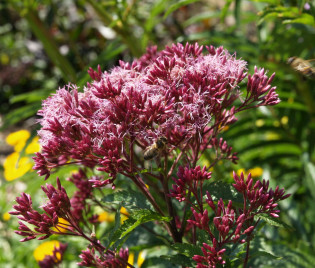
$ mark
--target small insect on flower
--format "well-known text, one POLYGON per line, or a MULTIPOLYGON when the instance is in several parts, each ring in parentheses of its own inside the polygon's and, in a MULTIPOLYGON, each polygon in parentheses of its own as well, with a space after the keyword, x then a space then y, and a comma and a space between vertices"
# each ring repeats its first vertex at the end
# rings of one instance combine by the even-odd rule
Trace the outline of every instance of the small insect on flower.
POLYGON ((311 77, 315 79, 315 68, 311 63, 312 61, 315 62, 315 59, 305 60, 301 58, 295 57, 290 57, 287 61, 294 70, 299 72, 303 74, 304 76, 311 77))
POLYGON ((167 143, 167 139, 163 136, 160 136, 153 144, 149 146, 145 149, 143 154, 144 156, 144 160, 149 160, 153 159, 159 155, 165 147, 166 143, 167 143))

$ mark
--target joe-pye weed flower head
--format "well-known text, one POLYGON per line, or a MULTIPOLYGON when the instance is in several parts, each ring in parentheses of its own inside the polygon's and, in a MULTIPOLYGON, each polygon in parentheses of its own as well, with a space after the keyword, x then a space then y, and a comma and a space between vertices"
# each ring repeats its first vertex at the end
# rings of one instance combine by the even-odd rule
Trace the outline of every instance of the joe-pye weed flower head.
MULTIPOLYGON (((151 204, 159 217, 169 216, 171 220, 161 223, 174 242, 181 243, 186 240, 193 245, 199 246, 203 255, 191 256, 199 267, 214 267, 218 263, 225 264, 224 255, 228 244, 249 242, 254 229, 259 223, 253 217, 263 213, 274 217, 278 216, 277 202, 288 197, 277 187, 273 192, 266 181, 254 183, 250 176, 245 181, 243 173, 240 177, 234 174, 234 187, 244 198, 244 208, 236 208, 231 200, 221 200, 213 201, 210 188, 204 196, 204 182, 215 179, 209 169, 222 160, 236 162, 238 158, 232 147, 219 135, 225 127, 237 121, 235 114, 248 109, 265 105, 275 105, 280 101, 274 87, 271 86, 274 74, 269 77, 264 69, 255 68, 254 74, 247 74, 246 62, 237 58, 222 47, 174 44, 160 52, 154 47, 149 48, 146 54, 131 63, 120 62, 119 66, 103 73, 99 66, 96 71, 90 68, 89 73, 93 81, 79 91, 76 85, 65 86, 43 102, 43 108, 39 111, 41 128, 39 132, 41 151, 34 157, 36 170, 47 179, 55 168, 71 164, 78 164, 87 169, 98 170, 97 176, 88 177, 82 170, 70 179, 79 190, 70 199, 58 179, 58 188, 48 185, 43 189, 50 201, 43 207, 49 218, 33 210, 30 197, 24 193, 17 200, 18 204, 12 214, 19 215, 21 220, 38 226, 40 221, 46 221, 45 229, 41 228, 33 231, 20 222, 20 233, 28 240, 46 234, 45 238, 53 234, 50 227, 58 225, 58 216, 69 222, 67 234, 81 236, 90 242, 89 248, 80 255, 82 260, 81 265, 93 266, 112 265, 116 267, 133 267, 127 263, 128 249, 121 249, 118 254, 102 245, 100 241, 85 234, 81 225, 84 221, 84 212, 90 209, 91 203, 86 203, 86 199, 100 206, 101 204, 94 196, 93 188, 109 185, 114 191, 116 178, 119 173, 127 183, 131 180, 151 204), (159 159, 156 160, 157 169, 149 171, 146 167, 143 156, 138 153, 149 147, 155 151, 159 159), (207 166, 198 166, 197 162, 206 151, 215 152, 215 159, 207 166), (209 242, 199 245, 196 236, 197 228, 209 235, 209 242), (153 145, 162 136, 168 144, 160 150, 153 145), (179 201, 184 204, 184 212, 176 211, 174 203, 179 201), (155 193, 162 198, 163 204, 158 204, 155 193), (246 84, 246 91, 241 93, 242 84, 246 84), (25 206, 29 213, 22 212, 25 206), (164 156, 164 163, 159 160, 164 156)), ((124 226, 133 221, 131 210, 130 218, 124 226)))
POLYGON ((89 73, 94 81, 83 88, 83 92, 78 92, 78 88, 73 84, 60 89, 52 96, 43 102, 43 108, 38 113, 43 117, 40 121, 42 128, 39 132, 42 151, 35 158, 35 167, 40 175, 48 177, 52 169, 58 166, 66 164, 68 160, 90 167, 94 167, 109 174, 108 179, 93 186, 103 186, 109 183, 113 183, 117 173, 124 171, 131 171, 130 164, 132 160, 131 146, 135 145, 143 149, 154 142, 161 134, 167 138, 169 156, 176 147, 182 149, 192 147, 197 143, 201 146, 208 142, 209 138, 217 137, 217 132, 225 126, 235 122, 235 113, 253 106, 268 105, 273 105, 279 102, 275 89, 270 85, 274 75, 268 78, 264 70, 255 68, 254 75, 248 75, 247 94, 241 105, 237 108, 232 105, 240 97, 239 85, 247 75, 245 61, 237 59, 222 48, 206 47, 207 55, 202 54, 203 46, 175 44, 158 53, 155 48, 148 49, 147 54, 131 63, 120 62, 120 66, 114 68, 109 72, 102 72, 100 68, 96 71, 90 69, 89 73))

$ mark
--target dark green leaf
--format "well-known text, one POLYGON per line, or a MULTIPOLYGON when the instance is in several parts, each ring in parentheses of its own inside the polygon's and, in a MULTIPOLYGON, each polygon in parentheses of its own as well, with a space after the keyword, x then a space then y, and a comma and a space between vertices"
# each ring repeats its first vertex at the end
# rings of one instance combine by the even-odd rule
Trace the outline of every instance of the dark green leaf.
POLYGON ((180 265, 186 267, 194 267, 196 264, 192 259, 186 256, 181 254, 176 254, 178 255, 167 255, 169 256, 164 255, 160 256, 160 258, 165 259, 174 264, 180 265))
POLYGON ((233 186, 229 183, 219 181, 217 182, 213 182, 209 184, 205 184, 203 188, 204 191, 208 191, 212 198, 216 201, 220 199, 221 198, 224 200, 231 200, 234 202, 242 204, 243 203, 243 199, 241 195, 237 192, 233 186))
POLYGON ((200 247, 192 244, 180 243, 176 243, 170 247, 173 249, 184 255, 188 257, 193 257, 195 255, 203 255, 202 251, 200 247))
POLYGON ((142 209, 140 208, 147 209, 153 209, 152 206, 142 193, 136 192, 130 189, 129 191, 124 190, 118 191, 109 195, 105 196, 101 201, 107 203, 111 203, 122 204, 123 207, 130 208, 142 209))
POLYGON ((285 229, 293 230, 293 228, 287 224, 283 222, 277 218, 272 217, 265 214, 260 214, 255 217, 256 221, 259 218, 263 219, 267 224, 278 227, 287 228, 285 229))
POLYGON ((150 210, 144 209, 143 210, 133 211, 132 215, 126 220, 123 223, 118 230, 116 230, 110 239, 109 243, 109 247, 113 245, 114 243, 120 239, 121 239, 127 235, 137 227, 142 224, 147 222, 156 221, 164 221, 168 222, 172 218, 168 217, 162 216, 159 214, 150 210))

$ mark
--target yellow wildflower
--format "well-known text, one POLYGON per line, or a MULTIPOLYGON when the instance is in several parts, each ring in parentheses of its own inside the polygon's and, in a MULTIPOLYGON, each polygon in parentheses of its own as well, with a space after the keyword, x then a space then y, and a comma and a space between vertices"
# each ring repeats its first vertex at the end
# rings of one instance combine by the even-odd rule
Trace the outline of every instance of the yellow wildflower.
MULTIPOLYGON (((238 176, 240 176, 242 172, 243 173, 245 178, 247 177, 249 173, 251 173, 251 177, 254 178, 260 177, 263 173, 263 169, 260 167, 256 167, 252 169, 249 169, 247 172, 246 170, 242 168, 237 170, 237 172, 236 172, 238 176)), ((233 177, 233 172, 231 174, 233 177)))
POLYGON ((133 252, 129 252, 128 263, 132 265, 134 264, 134 253, 133 252))
MULTIPOLYGON (((56 240, 51 240, 53 241, 48 241, 41 244, 34 250, 33 255, 35 259, 37 262, 42 261, 45 257, 47 255, 53 255, 53 252, 55 247, 58 248, 60 247, 60 242, 56 240)), ((60 260, 61 258, 60 254, 57 254, 57 259, 60 260)))
POLYGON ((254 168, 249 170, 248 173, 251 173, 252 177, 255 178, 262 176, 263 172, 263 169, 260 167, 256 167, 254 168))
POLYGON ((7 212, 5 212, 2 217, 4 221, 9 221, 11 217, 11 215, 7 212))
POLYGON ((240 176, 242 172, 245 176, 246 172, 244 168, 240 168, 242 169, 238 169, 236 173, 237 173, 238 176, 240 176))
POLYGON ((120 211, 121 215, 121 224, 126 220, 128 219, 129 215, 128 211, 125 209, 127 208, 121 207, 120 211))
POLYGON ((6 138, 6 142, 10 145, 14 146, 14 150, 17 152, 20 152, 24 147, 26 143, 30 136, 30 132, 26 130, 21 130, 9 134, 6 138))
MULTIPOLYGON (((110 223, 115 221, 115 214, 113 213, 111 213, 104 211, 103 212, 99 214, 98 219, 99 222, 106 222, 110 223)), ((123 207, 122 206, 120 210, 121 216, 121 220, 120 218, 121 225, 127 218, 128 220, 129 215, 128 211, 123 207)))
POLYGON ((113 213, 109 213, 105 211, 101 213, 100 213, 98 217, 98 221, 101 222, 108 222, 110 223, 115 221, 115 215, 113 213))
POLYGON ((32 168, 33 164, 31 158, 26 157, 22 157, 19 159, 19 152, 15 152, 11 154, 5 159, 3 167, 4 167, 4 176, 7 181, 11 181, 16 179, 22 176, 28 172, 32 168))
POLYGON ((141 251, 138 256, 137 263, 138 267, 140 268, 143 263, 145 260, 146 253, 145 251, 141 251))
POLYGON ((59 218, 58 216, 58 226, 57 226, 58 228, 53 227, 53 228, 50 229, 54 231, 56 232, 60 232, 65 233, 67 232, 67 229, 66 228, 71 224, 68 221, 62 218, 59 218))
POLYGON ((39 137, 37 136, 33 138, 30 144, 26 147, 25 152, 27 154, 33 154, 40 151, 40 147, 39 142, 38 143, 39 137))

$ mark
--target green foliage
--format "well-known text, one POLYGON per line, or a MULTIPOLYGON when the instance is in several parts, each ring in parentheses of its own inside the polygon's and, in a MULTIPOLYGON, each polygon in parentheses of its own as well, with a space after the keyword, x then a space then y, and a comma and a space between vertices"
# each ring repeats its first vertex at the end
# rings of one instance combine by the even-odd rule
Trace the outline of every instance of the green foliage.
MULTIPOLYGON (((170 221, 170 217, 165 217, 151 210, 146 209, 142 209, 140 210, 134 210, 132 211, 132 215, 116 230, 110 238, 108 247, 109 246, 110 247, 120 239, 124 238, 127 235, 137 227, 142 224, 153 221, 162 221, 166 222, 170 221)), ((117 221, 115 222, 119 222, 119 220, 117 221)))
POLYGON ((122 190, 106 196, 102 199, 102 203, 103 202, 114 204, 117 203, 127 208, 136 209, 153 209, 151 204, 148 201, 141 193, 131 190, 125 191, 127 190, 122 190))

